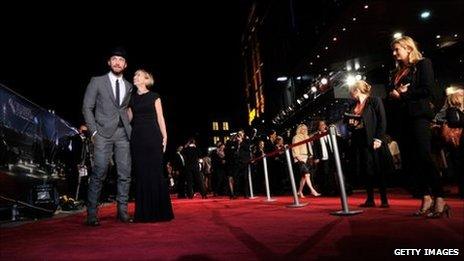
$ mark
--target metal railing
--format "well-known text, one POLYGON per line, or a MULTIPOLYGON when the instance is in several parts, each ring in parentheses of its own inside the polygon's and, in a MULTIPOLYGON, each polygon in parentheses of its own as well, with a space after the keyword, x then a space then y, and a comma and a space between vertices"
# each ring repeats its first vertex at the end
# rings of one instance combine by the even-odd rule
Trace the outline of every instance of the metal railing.
POLYGON ((286 206, 292 208, 306 207, 307 203, 300 203, 298 197, 295 179, 293 171, 293 166, 290 151, 293 147, 300 146, 329 135, 330 140, 333 148, 333 154, 335 162, 338 183, 339 185, 342 210, 330 213, 333 215, 353 215, 362 213, 362 210, 358 210, 350 211, 348 205, 343 172, 341 164, 339 151, 338 148, 336 128, 335 125, 330 125, 328 133, 316 134, 309 138, 300 142, 288 145, 283 148, 275 150, 269 153, 265 153, 261 156, 253 159, 249 162, 248 169, 248 176, 251 198, 256 198, 253 194, 252 176, 251 169, 251 164, 254 164, 262 160, 263 162, 266 192, 266 197, 265 202, 277 201, 271 197, 269 182, 269 176, 267 162, 267 158, 280 154, 283 150, 285 153, 286 161, 293 194, 293 204, 286 206))

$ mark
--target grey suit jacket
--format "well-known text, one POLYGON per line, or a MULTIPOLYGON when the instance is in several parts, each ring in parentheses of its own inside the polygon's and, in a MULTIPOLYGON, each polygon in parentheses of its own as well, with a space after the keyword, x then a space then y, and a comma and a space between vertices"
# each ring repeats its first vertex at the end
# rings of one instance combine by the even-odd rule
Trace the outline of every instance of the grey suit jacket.
POLYGON ((82 110, 87 126, 92 134, 96 131, 103 137, 110 138, 116 130, 119 122, 119 118, 121 118, 128 137, 130 139, 131 129, 127 113, 127 110, 132 89, 132 85, 124 79, 126 91, 123 101, 120 106, 117 106, 110 81, 109 74, 102 75, 104 76, 93 77, 87 87, 84 98, 82 110))

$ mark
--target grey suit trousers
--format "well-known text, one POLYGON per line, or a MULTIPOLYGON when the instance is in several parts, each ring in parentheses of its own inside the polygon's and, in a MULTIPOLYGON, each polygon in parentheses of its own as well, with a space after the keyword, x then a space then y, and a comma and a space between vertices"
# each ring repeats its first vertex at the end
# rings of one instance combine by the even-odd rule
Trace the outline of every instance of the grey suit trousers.
POLYGON ((127 207, 128 197, 131 179, 130 173, 131 167, 130 146, 128 137, 124 128, 120 126, 110 138, 103 137, 97 133, 95 136, 94 145, 94 152, 95 158, 93 171, 90 177, 88 195, 88 215, 93 216, 97 216, 97 204, 101 193, 103 181, 105 180, 108 168, 110 158, 114 153, 117 170, 118 179, 117 184, 117 193, 118 211, 123 211, 127 212, 127 207))

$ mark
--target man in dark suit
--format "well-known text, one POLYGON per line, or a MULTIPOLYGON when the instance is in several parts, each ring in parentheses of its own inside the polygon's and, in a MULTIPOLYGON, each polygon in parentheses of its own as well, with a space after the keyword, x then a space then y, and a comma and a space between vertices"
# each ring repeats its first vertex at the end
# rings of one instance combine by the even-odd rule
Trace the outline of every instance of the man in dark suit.
POLYGON ((200 168, 199 161, 201 157, 201 151, 197 148, 195 139, 191 138, 186 145, 183 150, 182 155, 184 156, 185 164, 185 173, 187 185, 187 197, 192 199, 194 195, 194 183, 196 183, 197 188, 198 188, 203 199, 206 199, 207 197, 205 186, 202 173, 200 172, 200 168))
MULTIPOLYGON (((314 141, 314 158, 317 165, 317 169, 316 180, 315 184, 319 184, 319 188, 323 195, 335 195, 337 191, 335 185, 334 170, 334 166, 333 149, 329 134, 314 141)), ((318 121, 318 134, 328 134, 328 130, 325 120, 318 121)))
POLYGON ((173 171, 177 173, 177 186, 176 184, 177 190, 178 198, 186 198, 186 187, 185 166, 186 168, 184 157, 182 154, 183 148, 183 146, 178 146, 176 153, 174 156, 173 161, 173 171))
POLYGON ((127 206, 130 183, 131 162, 129 140, 131 132, 127 111, 132 88, 132 84, 127 81, 123 78, 123 73, 127 65, 126 61, 127 57, 125 50, 121 48, 116 48, 111 53, 108 60, 108 64, 110 68, 110 72, 104 75, 97 77, 93 77, 87 87, 83 103, 83 112, 86 123, 91 134, 91 138, 94 144, 94 150, 95 158, 94 167, 89 182, 87 214, 87 224, 91 226, 96 226, 100 225, 97 210, 98 200, 100 196, 102 187, 102 183, 105 179, 108 168, 108 163, 112 154, 114 154, 117 167, 118 178, 117 209, 117 218, 123 222, 130 222, 131 220, 127 212, 127 206))

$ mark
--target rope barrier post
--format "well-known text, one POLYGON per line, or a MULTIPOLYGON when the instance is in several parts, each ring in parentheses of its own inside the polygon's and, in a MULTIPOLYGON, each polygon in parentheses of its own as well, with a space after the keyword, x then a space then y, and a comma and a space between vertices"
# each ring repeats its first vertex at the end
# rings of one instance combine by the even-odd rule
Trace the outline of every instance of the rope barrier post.
POLYGON ((19 215, 18 206, 17 204, 13 204, 11 210, 11 221, 18 221, 19 219, 19 215))
POLYGON ((267 162, 267 158, 265 155, 263 158, 263 163, 265 179, 266 195, 266 199, 263 201, 268 202, 273 202, 277 200, 272 198, 271 199, 270 193, 269 180, 268 173, 267 162))
POLYGON ((250 194, 249 199, 255 199, 258 198, 254 196, 253 190, 252 177, 251 164, 248 164, 248 174, 249 188, 250 194))
POLYGON ((285 149, 286 159, 288 167, 290 180, 291 182, 292 189, 293 195, 294 203, 290 205, 287 205, 287 207, 292 208, 297 208, 306 206, 309 203, 301 203, 299 202, 297 193, 295 181, 294 176, 290 154, 290 149, 287 144, 285 147, 285 149))
POLYGON ((343 174, 338 147, 336 133, 336 129, 335 125, 330 125, 329 129, 330 137, 332 144, 334 155, 334 157, 336 165, 338 182, 340 187, 341 200, 342 208, 344 208, 340 211, 332 212, 331 215, 346 216, 354 215, 359 214, 363 212, 362 210, 354 210, 350 211, 348 206, 346 193, 343 174))

